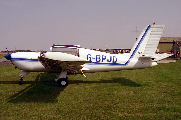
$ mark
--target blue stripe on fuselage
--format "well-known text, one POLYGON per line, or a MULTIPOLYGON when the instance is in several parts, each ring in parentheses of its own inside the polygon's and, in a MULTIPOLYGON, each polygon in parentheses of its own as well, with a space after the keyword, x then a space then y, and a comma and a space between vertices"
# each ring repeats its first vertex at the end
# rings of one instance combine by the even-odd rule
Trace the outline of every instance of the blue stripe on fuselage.
POLYGON ((13 58, 10 60, 15 61, 21 61, 34 62, 39 62, 39 60, 37 59, 33 59, 21 58, 13 58))
POLYGON ((148 32, 151 27, 151 25, 149 25, 146 30, 139 42, 137 46, 136 47, 128 60, 128 61, 123 64, 115 63, 103 63, 97 62, 85 63, 88 65, 116 65, 123 66, 127 66, 132 58, 133 58, 141 44, 148 32))

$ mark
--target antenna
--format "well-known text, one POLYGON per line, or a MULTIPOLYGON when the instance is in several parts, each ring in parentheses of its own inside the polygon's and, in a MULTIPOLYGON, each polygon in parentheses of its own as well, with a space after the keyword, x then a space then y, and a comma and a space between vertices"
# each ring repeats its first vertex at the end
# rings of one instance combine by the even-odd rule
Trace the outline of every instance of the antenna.
MULTIPOLYGON (((137 21, 136 23, 136 30, 131 32, 135 32, 136 34, 136 36, 137 36, 137 33, 140 32, 142 32, 138 30, 137 27, 137 21)), ((136 37, 136 40, 136 42, 138 38, 136 37)))

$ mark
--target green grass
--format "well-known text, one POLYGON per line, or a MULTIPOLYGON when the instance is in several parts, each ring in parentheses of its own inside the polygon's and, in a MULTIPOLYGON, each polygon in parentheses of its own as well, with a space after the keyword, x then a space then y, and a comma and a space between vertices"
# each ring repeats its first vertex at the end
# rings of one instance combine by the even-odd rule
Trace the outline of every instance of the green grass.
POLYGON ((59 88, 54 79, 57 77, 54 75, 45 75, 42 73, 30 73, 28 76, 24 78, 24 84, 20 86, 18 82, 20 70, 14 69, 14 65, 8 65, 0 66, 0 119, 38 119, 150 119, 181 119, 181 61, 177 61, 176 63, 162 64, 152 68, 136 70, 129 70, 109 72, 101 72, 90 74, 86 74, 86 78, 80 75, 72 76, 68 76, 70 83, 67 88, 59 88))
POLYGON ((7 54, 1 53, 0 53, 0 59, 5 58, 3 57, 7 54))

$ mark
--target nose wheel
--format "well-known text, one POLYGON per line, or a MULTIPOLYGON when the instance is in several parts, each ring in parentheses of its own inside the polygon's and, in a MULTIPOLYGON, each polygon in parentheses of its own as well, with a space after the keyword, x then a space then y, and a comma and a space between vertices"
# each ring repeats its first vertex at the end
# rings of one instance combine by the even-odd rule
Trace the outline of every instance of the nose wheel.
POLYGON ((22 85, 23 83, 23 78, 22 76, 19 80, 19 85, 22 85))

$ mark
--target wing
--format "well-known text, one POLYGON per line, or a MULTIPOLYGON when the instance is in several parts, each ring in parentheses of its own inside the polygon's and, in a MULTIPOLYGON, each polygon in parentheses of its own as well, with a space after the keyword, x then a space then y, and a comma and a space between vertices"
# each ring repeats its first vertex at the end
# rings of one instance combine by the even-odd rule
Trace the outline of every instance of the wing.
POLYGON ((82 69, 84 64, 86 63, 90 63, 92 61, 88 61, 84 59, 77 56, 65 53, 59 52, 48 52, 41 54, 39 58, 38 58, 40 62, 41 62, 44 67, 49 69, 53 72, 58 72, 67 71, 67 73, 69 73, 73 74, 80 70, 81 69, 82 69))

